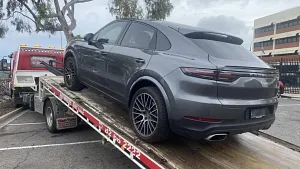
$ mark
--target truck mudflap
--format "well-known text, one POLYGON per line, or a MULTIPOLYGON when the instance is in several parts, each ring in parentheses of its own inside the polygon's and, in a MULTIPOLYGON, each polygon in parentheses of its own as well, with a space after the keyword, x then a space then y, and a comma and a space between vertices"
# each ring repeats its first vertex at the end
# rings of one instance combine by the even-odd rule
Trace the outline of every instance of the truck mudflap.
POLYGON ((63 81, 63 77, 43 77, 40 79, 43 84, 45 90, 52 95, 71 110, 84 121, 88 124, 114 146, 141 168, 180 168, 184 169, 211 168, 215 169, 226 168, 230 169, 235 168, 300 168, 300 153, 287 148, 274 142, 250 133, 246 133, 228 138, 227 140, 220 142, 197 141, 189 140, 177 136, 165 142, 157 144, 148 144, 138 139, 135 135, 127 119, 127 113, 115 103, 104 96, 89 89, 79 92, 70 91, 60 85, 63 81))

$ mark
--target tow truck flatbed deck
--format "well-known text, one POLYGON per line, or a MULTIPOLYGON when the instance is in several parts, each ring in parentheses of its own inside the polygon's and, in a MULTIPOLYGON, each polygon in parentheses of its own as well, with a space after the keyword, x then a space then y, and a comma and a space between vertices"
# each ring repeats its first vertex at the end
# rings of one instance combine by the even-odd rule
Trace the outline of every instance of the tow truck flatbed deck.
POLYGON ((259 168, 263 169, 268 168, 300 168, 300 153, 285 147, 265 138, 250 133, 246 133, 230 137, 226 140, 221 142, 195 141, 176 136, 165 142, 157 144, 148 144, 138 139, 135 135, 127 119, 128 114, 123 108, 113 101, 102 94, 91 89, 85 89, 79 92, 70 91, 63 86, 63 77, 59 76, 49 77, 41 77, 41 81, 48 91, 70 108, 78 115, 92 126, 96 130, 100 133, 104 133, 111 143, 118 143, 118 149, 130 158, 141 167, 150 168, 179 168, 185 169, 208 168, 215 169, 224 168, 228 169, 251 168, 259 168), (125 154, 129 152, 129 155, 125 154))

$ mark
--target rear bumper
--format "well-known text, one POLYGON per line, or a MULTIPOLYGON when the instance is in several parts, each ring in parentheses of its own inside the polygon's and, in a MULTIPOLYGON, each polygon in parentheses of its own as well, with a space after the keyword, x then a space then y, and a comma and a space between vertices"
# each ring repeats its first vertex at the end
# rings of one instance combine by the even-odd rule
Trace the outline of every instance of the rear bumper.
POLYGON ((175 97, 175 104, 172 105, 172 115, 169 119, 171 129, 173 132, 186 137, 197 140, 205 138, 213 134, 217 134, 224 133, 231 135, 260 130, 267 129, 274 123, 275 119, 275 113, 277 109, 278 103, 277 98, 272 98, 263 100, 243 101, 244 100, 235 101, 236 105, 232 104, 230 107, 222 105, 219 100, 215 98, 211 98, 200 96, 196 96, 186 95, 182 94, 175 97), (264 117, 256 119, 250 119, 250 109, 255 108, 259 108, 261 107, 268 107, 269 109, 268 113, 264 117), (209 122, 194 120, 189 118, 185 118, 188 116, 201 118, 208 119, 216 120, 219 122, 209 122))
POLYGON ((175 121, 170 121, 170 125, 174 133, 192 139, 196 140, 200 140, 205 138, 213 134, 218 134, 225 133, 230 136, 231 135, 239 134, 247 132, 262 130, 265 130, 269 128, 273 124, 275 120, 275 116, 270 116, 263 119, 258 119, 251 121, 237 123, 233 121, 233 122, 210 123, 206 122, 201 122, 183 118, 179 120, 175 121))
MULTIPOLYGON (((261 97, 250 99, 242 94, 247 94, 242 91, 235 95, 240 95, 242 98, 219 98, 218 95, 219 90, 216 81, 186 76, 180 70, 176 70, 164 77, 165 81, 169 84, 170 91, 168 93, 170 108, 168 115, 170 126, 172 131, 180 135, 196 139, 202 139, 213 134, 226 133, 230 135, 252 131, 266 129, 270 127, 274 123, 276 110, 278 103, 278 99, 275 95, 271 97, 269 92, 265 97, 261 97), (264 107, 268 107, 269 111, 266 116, 258 119, 250 119, 250 109, 257 108, 261 108, 264 107)), ((233 93, 228 93, 228 97, 233 93)), ((255 92, 259 95, 262 93, 255 92)))

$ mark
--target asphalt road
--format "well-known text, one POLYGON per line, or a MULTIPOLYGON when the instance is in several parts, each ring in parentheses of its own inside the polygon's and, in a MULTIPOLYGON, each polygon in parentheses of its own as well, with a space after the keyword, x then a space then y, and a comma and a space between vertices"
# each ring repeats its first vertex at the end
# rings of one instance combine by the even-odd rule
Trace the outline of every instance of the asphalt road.
POLYGON ((116 149, 110 144, 103 145, 101 142, 101 136, 94 131, 93 129, 86 125, 82 126, 77 129, 67 130, 57 134, 52 134, 47 131, 43 116, 35 112, 28 112, 12 122, 8 125, 0 129, 0 169, 14 169, 18 168, 27 169, 39 169, 43 168, 52 169, 73 169, 77 168, 100 169, 134 169, 138 167, 124 155, 116 149))
POLYGON ((270 129, 261 132, 263 132, 273 136, 281 139, 285 141, 289 142, 298 146, 300 146, 300 100, 294 100, 290 99, 280 98, 279 100, 279 104, 278 108, 276 112, 276 119, 274 123, 271 127, 270 129))

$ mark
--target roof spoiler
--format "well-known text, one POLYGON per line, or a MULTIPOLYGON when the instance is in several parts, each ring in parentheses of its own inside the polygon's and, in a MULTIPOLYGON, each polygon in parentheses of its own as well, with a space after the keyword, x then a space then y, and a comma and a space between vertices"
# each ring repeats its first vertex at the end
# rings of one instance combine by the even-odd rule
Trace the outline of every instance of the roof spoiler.
POLYGON ((193 39, 204 39, 217 41, 229 43, 233 44, 240 45, 243 43, 243 40, 240 38, 233 36, 221 33, 216 32, 204 31, 194 31, 182 34, 188 38, 193 39))

